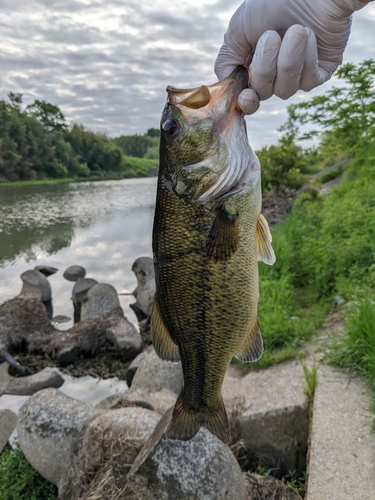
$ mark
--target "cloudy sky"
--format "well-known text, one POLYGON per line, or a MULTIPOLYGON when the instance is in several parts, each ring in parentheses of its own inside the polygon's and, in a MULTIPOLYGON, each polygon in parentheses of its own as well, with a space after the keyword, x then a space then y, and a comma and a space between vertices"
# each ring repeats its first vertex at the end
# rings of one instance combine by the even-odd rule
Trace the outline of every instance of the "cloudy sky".
MULTIPOLYGON (((219 49, 230 17, 241 2, 237 0, 180 0, 173 2, 158 0, 20 0, 1 0, 0 98, 5 98, 9 91, 22 93, 25 106, 37 99, 43 99, 60 107, 69 123, 77 122, 92 130, 104 132, 113 137, 124 134, 144 133, 149 127, 158 127, 160 114, 165 102, 165 88, 168 84, 183 87, 214 83, 216 79, 213 69, 214 60, 219 49)), ((276 98, 264 102, 256 115, 247 119, 250 141, 255 149, 277 141, 277 128, 286 120, 286 105, 307 97, 302 91, 286 103, 276 98)), ((375 4, 355 14, 351 37, 344 60, 357 63, 375 56, 375 4)), ((329 83, 314 92, 321 93, 333 83, 329 83)))

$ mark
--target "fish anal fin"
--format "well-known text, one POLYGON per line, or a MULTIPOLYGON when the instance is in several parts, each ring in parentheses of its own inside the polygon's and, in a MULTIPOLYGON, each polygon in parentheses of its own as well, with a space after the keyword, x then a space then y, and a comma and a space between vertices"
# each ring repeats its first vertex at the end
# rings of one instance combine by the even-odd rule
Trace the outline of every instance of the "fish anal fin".
POLYGON ((273 265, 276 261, 276 257, 273 249, 271 244, 272 238, 268 225, 267 221, 264 216, 260 214, 256 224, 256 248, 259 261, 263 261, 265 263, 269 265, 273 265))
POLYGON ((259 326, 258 318, 257 317, 254 323, 240 350, 236 355, 238 359, 244 362, 252 362, 256 361, 261 358, 264 350, 262 338, 259 326))
POLYGON ((239 232, 238 215, 228 213, 223 204, 219 210, 215 218, 208 235, 206 246, 206 252, 208 257, 216 261, 226 261, 230 259, 237 250, 239 245, 239 232))
POLYGON ((168 427, 166 434, 168 438, 178 440, 187 441, 193 438, 198 432, 201 426, 206 427, 211 433, 215 435, 225 443, 230 443, 230 435, 227 414, 222 399, 218 401, 216 405, 201 410, 197 410, 189 407, 182 392, 179 396, 173 411, 171 421, 168 427))
POLYGON ((173 341, 161 314, 160 308, 157 296, 155 295, 151 319, 151 332, 153 344, 156 354, 163 360, 176 362, 180 360, 179 350, 177 344, 173 341))

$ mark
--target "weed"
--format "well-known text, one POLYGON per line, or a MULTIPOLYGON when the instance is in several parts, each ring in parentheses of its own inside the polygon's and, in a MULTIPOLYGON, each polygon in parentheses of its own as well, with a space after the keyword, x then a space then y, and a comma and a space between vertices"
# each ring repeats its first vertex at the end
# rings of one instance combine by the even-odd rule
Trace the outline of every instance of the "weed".
POLYGON ((17 442, 14 449, 6 448, 0 456, 0 496, 1 500, 55 500, 57 497, 57 488, 43 478, 39 474, 29 463, 24 456, 17 442))
POLYGON ((281 479, 285 484, 294 490, 300 495, 304 498, 306 487, 306 479, 307 477, 305 472, 303 472, 302 476, 299 476, 297 471, 295 470, 291 471, 289 470, 287 474, 281 479))
POLYGON ((317 365, 313 365, 313 366, 310 370, 305 363, 302 360, 300 361, 302 366, 305 378, 306 384, 304 391, 304 392, 307 397, 308 404, 311 405, 313 401, 315 390, 317 379, 317 371, 318 367, 317 365))

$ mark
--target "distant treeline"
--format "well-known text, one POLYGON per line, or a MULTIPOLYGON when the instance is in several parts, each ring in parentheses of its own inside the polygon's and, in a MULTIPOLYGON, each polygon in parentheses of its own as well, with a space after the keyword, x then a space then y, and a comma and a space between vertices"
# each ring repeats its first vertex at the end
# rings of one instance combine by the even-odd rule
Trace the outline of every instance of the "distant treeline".
POLYGON ((81 178, 117 176, 126 177, 146 176, 157 172, 158 160, 159 129, 151 128, 143 135, 123 136, 113 139, 108 138, 105 134, 99 134, 85 129, 83 125, 74 124, 68 128, 64 115, 58 107, 45 101, 36 100, 22 111, 22 95, 11 92, 8 94, 9 102, 0 99, 0 182, 65 178, 81 178))

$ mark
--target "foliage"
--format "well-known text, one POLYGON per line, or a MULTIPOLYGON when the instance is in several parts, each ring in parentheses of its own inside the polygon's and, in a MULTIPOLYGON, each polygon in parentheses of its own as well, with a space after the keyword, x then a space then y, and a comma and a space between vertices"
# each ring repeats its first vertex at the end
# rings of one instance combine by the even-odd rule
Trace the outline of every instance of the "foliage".
MULTIPOLYGON (((37 100, 22 111, 22 95, 10 92, 8 96, 10 104, 0 99, 0 182, 73 178, 89 178, 94 175, 100 178, 104 172, 105 176, 118 172, 122 177, 128 176, 132 177, 148 175, 148 171, 156 172, 155 162, 146 161, 142 162, 134 162, 128 161, 120 147, 116 145, 116 140, 110 139, 104 135, 95 133, 87 130, 81 125, 75 124, 68 130, 63 114, 58 107, 44 101, 37 100)), ((159 130, 150 128, 143 137, 147 142, 146 155, 157 157, 159 130)))
POLYGON ((0 496, 1 500, 55 500, 57 497, 57 488, 43 478, 39 474, 29 463, 24 456, 17 442, 14 449, 6 448, 0 456, 0 496))
POLYGON ((312 124, 317 124, 319 128, 304 134, 301 138, 310 138, 321 135, 326 130, 326 140, 344 144, 347 150, 357 143, 359 139, 374 137, 375 127, 375 61, 371 59, 364 61, 358 65, 348 63, 340 67, 335 74, 344 83, 326 91, 324 95, 317 96, 307 101, 292 105, 288 107, 289 118, 286 126, 312 124))
POLYGON ((314 364, 310 370, 307 365, 302 361, 301 362, 305 378, 306 384, 304 391, 304 392, 307 397, 309 405, 310 404, 312 404, 314 396, 317 379, 317 372, 318 366, 314 364))
POLYGON ((124 155, 132 157, 143 158, 145 157, 150 158, 158 158, 159 141, 160 133, 157 129, 148 129, 147 133, 142 135, 121 136, 113 140, 114 144, 116 144, 123 151, 124 155), (152 151, 152 155, 150 155, 150 151, 152 151))
POLYGON ((278 144, 264 147, 256 153, 260 161, 262 173, 262 189, 263 193, 267 193, 273 190, 273 189, 280 193, 284 193, 288 191, 294 191, 301 188, 307 178, 305 174, 309 173, 309 164, 307 160, 306 152, 299 146, 295 142, 293 134, 288 133, 281 138, 278 144))
POLYGON ((291 488, 304 498, 306 491, 307 478, 306 473, 307 472, 303 472, 301 477, 296 470, 289 470, 282 479, 282 480, 287 486, 291 488))

